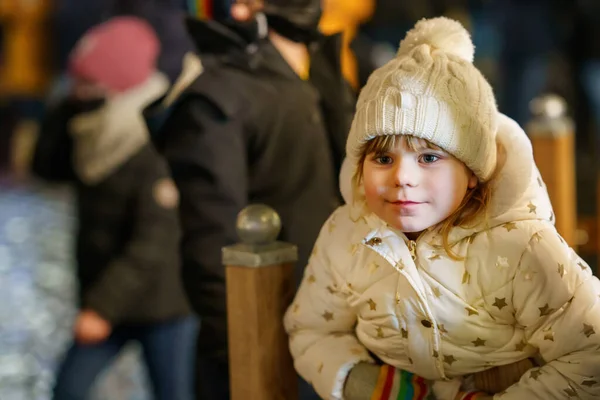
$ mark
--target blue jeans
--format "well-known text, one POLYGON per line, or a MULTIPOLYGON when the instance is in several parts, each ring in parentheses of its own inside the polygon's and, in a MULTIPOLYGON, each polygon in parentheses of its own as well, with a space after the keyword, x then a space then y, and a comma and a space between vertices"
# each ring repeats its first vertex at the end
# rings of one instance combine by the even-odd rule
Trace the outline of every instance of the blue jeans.
POLYGON ((68 351, 58 374, 53 396, 53 400, 86 400, 96 379, 101 372, 108 367, 128 341, 136 341, 140 343, 152 386, 155 400, 193 400, 195 343, 198 329, 197 319, 190 317, 184 318, 156 324, 116 327, 111 335, 106 341, 93 345, 81 345, 75 342, 68 351))

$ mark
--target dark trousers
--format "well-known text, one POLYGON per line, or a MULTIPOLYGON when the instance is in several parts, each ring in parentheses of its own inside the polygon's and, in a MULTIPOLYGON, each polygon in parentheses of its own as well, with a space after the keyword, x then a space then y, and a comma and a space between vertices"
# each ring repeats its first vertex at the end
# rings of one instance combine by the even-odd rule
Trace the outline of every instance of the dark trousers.
POLYGON ((53 396, 53 400, 85 400, 89 398, 91 389, 98 375, 107 368, 127 343, 135 340, 141 345, 144 358, 152 385, 155 400, 194 400, 194 361, 198 324, 193 316, 166 322, 146 325, 120 326, 116 327, 110 337, 103 342, 92 345, 73 344, 68 351, 58 374, 53 396))

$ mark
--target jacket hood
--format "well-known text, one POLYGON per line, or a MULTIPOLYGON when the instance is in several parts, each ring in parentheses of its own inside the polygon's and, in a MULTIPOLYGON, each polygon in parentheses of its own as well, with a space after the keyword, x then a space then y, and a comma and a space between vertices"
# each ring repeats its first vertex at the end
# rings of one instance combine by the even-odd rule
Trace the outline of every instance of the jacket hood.
MULTIPOLYGON (((488 208, 487 215, 468 227, 456 227, 450 232, 449 243, 453 244, 468 237, 494 227, 512 222, 526 220, 544 220, 554 224, 554 216, 547 190, 534 160, 531 142, 523 130, 515 121, 500 113, 497 135, 498 151, 499 161, 495 175, 491 181, 492 189, 492 198, 488 208)), ((354 218, 371 214, 367 209, 362 188, 353 191, 352 179, 357 167, 357 161, 349 157, 344 162, 340 176, 340 189, 346 203, 352 206, 352 213, 354 218)))

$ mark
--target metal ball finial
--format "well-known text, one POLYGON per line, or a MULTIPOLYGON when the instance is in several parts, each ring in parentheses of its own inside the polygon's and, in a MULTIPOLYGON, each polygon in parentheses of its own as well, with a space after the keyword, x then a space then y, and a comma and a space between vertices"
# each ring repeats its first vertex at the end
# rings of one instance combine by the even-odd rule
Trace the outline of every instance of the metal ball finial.
POLYGON ((565 99, 558 95, 554 94, 546 94, 533 99, 530 102, 530 111, 534 116, 552 119, 564 117, 567 111, 567 105, 565 99))
POLYGON ((256 204, 245 207, 238 215, 236 226, 236 230, 240 239, 244 244, 255 245, 263 245, 275 242, 281 230, 281 221, 279 216, 273 208, 263 204, 256 204))

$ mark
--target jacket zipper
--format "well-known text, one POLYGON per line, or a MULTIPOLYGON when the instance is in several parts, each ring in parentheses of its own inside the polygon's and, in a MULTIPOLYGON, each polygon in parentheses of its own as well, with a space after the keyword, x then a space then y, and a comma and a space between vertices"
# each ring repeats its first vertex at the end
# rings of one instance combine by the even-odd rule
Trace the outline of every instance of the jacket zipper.
MULTIPOLYGON (((414 262, 416 267, 418 268, 417 253, 416 255, 417 243, 419 239, 418 237, 417 240, 408 240, 407 244, 411 257, 414 262)), ((443 370, 443 366, 442 368, 439 363, 435 363, 438 370, 444 377, 445 375, 443 370)), ((427 318, 431 319, 431 313, 428 308, 429 307, 426 307, 427 311, 426 310, 427 318)), ((427 297, 421 297, 421 295, 419 295, 419 296, 424 303, 425 304, 427 304, 425 298, 427 297)), ((439 348, 436 350, 439 351, 439 348)))
POLYGON ((411 257, 413 261, 416 261, 417 257, 416 252, 417 243, 413 240, 409 240, 408 245, 409 251, 411 255, 411 257))

